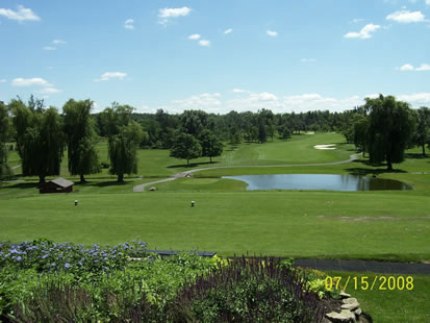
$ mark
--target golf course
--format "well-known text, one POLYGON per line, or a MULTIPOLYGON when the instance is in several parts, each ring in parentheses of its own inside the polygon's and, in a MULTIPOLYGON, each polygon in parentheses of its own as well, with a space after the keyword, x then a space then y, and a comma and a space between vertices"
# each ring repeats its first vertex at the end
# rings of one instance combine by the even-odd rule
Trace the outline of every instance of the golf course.
MULTIPOLYGON (((430 203, 428 198, 430 191, 430 158, 420 157, 418 150, 408 150, 405 162, 396 164, 393 171, 387 172, 384 166, 374 167, 337 133, 308 133, 294 136, 288 141, 276 140, 263 145, 255 143, 226 146, 223 154, 211 163, 205 158, 193 159, 188 167, 180 160, 170 157, 167 150, 138 150, 139 174, 127 177, 124 184, 117 184, 114 177, 105 170, 98 174, 87 176, 88 183, 75 185, 73 194, 38 194, 36 178, 23 178, 19 176, 19 165, 17 157, 11 154, 10 163, 16 162, 15 178, 2 183, 0 190, 0 240, 15 242, 44 238, 59 242, 111 245, 126 241, 139 240, 147 242, 152 249, 215 251, 219 256, 250 255, 302 258, 355 259, 426 263, 430 262, 430 203), (252 174, 349 174, 398 180, 409 185, 413 189, 404 191, 389 190, 344 192, 320 190, 267 190, 247 191, 245 182, 221 178, 227 175, 247 175, 252 174), (316 149, 315 145, 333 145, 334 149, 316 149), (133 188, 143 184, 145 188, 142 192, 133 192, 133 188), (78 206, 74 206, 75 199, 79 201, 78 206)), ((363 308, 373 316, 376 322, 391 322, 403 317, 414 318, 414 322, 424 322, 430 318, 426 306, 429 301, 430 276, 414 275, 414 290, 371 291, 347 290, 358 298, 363 308)), ((101 158, 106 158, 106 142, 96 145, 101 158)), ((61 176, 76 182, 79 178, 68 176, 64 161, 61 176)), ((375 275, 366 273, 338 273, 338 275, 375 275)))

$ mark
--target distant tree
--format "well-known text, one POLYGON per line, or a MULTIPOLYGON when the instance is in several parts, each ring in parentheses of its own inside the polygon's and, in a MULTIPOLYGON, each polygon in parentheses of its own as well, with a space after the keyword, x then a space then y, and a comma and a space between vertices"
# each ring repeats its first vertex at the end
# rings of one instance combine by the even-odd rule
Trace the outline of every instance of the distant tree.
POLYGON ((190 134, 197 138, 201 136, 202 131, 208 127, 208 116, 206 112, 199 110, 186 110, 179 116, 182 132, 190 134))
POLYGON ((401 163, 404 159, 404 152, 413 133, 414 124, 411 111, 407 103, 400 101, 396 101, 395 97, 391 96, 384 97, 383 94, 374 99, 366 98, 366 102, 365 107, 370 111, 369 118, 369 135, 368 139, 369 155, 370 162, 378 164, 386 160, 388 170, 393 170, 392 163, 401 163))
POLYGON ((7 149, 6 145, 8 137, 9 129, 9 118, 7 108, 5 104, 0 100, 0 180, 4 175, 8 175, 10 173, 10 169, 7 162, 7 149))
POLYGON ((117 175, 117 181, 120 183, 124 182, 124 174, 130 174, 137 173, 138 169, 137 156, 137 150, 143 134, 143 130, 139 124, 133 121, 130 121, 129 125, 120 127, 119 132, 109 138, 109 155, 111 164, 110 173, 117 175))
POLYGON ((369 138, 369 119, 367 116, 361 115, 357 115, 355 120, 353 124, 353 141, 356 148, 362 151, 363 155, 363 157, 368 150, 369 142, 368 136, 369 138))
POLYGON ((100 123, 104 133, 108 138, 108 151, 111 164, 110 173, 118 176, 116 180, 120 183, 124 182, 124 175, 127 174, 137 173, 138 169, 137 164, 137 149, 143 138, 143 130, 140 124, 132 120, 133 107, 126 105, 120 105, 117 103, 113 103, 111 107, 105 109, 101 114, 100 118, 101 122, 100 123))
POLYGON ((189 165, 189 160, 200 157, 202 152, 202 148, 198 140, 193 136, 189 134, 185 133, 180 133, 175 136, 175 138, 170 152, 170 156, 175 158, 182 159, 187 159, 187 165, 189 165))
POLYGON ((209 130, 205 130, 202 134, 200 140, 202 151, 201 155, 205 157, 209 157, 210 161, 211 164, 212 162, 212 157, 220 156, 222 154, 223 150, 223 145, 221 141, 210 131, 209 130))
POLYGON ((416 130, 414 136, 414 143, 422 148, 422 155, 426 157, 426 145, 429 145, 430 141, 430 109, 426 107, 421 107, 416 113, 417 121, 417 125, 416 130))
POLYGON ((97 153, 95 147, 95 134, 94 125, 90 116, 91 109, 93 104, 91 100, 76 101, 71 99, 63 105, 64 121, 64 129, 66 136, 68 152, 68 168, 71 175, 79 175, 81 184, 86 181, 84 175, 96 173, 100 171, 100 168, 97 153))
POLYGON ((35 101, 32 97, 27 107, 20 99, 14 100, 10 103, 13 116, 13 121, 16 131, 16 139, 18 151, 21 158, 21 165, 23 176, 39 176, 39 184, 44 184, 46 176, 55 175, 60 175, 60 166, 64 149, 64 135, 62 130, 61 119, 56 109, 52 107, 44 109, 39 105, 35 105, 35 101))

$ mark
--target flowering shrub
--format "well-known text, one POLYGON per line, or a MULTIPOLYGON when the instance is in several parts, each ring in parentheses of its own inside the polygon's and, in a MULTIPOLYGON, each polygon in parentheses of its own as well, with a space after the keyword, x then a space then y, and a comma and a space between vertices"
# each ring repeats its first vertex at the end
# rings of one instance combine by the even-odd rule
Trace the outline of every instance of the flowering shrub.
POLYGON ((144 256, 146 253, 146 243, 140 241, 122 244, 111 247, 102 247, 96 244, 90 247, 86 247, 80 244, 64 243, 57 243, 47 240, 42 239, 31 242, 23 242, 19 244, 5 243, 0 243, 0 267, 10 266, 17 269, 28 269, 33 268, 39 272, 54 272, 63 271, 76 272, 80 271, 93 272, 105 272, 118 269, 123 269, 126 265, 129 257, 144 256))

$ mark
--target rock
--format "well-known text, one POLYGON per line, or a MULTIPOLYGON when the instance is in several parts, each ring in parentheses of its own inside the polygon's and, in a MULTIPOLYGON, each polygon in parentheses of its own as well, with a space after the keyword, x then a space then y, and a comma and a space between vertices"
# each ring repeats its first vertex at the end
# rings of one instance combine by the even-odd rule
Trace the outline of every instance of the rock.
POLYGON ((359 308, 360 304, 358 302, 356 298, 351 298, 353 297, 345 299, 342 300, 343 304, 341 305, 341 309, 354 310, 358 308, 359 308))
POLYGON ((156 191, 157 190, 156 187, 151 187, 150 186, 149 191, 156 191))
POLYGON ((342 290, 339 294, 339 296, 343 299, 347 298, 351 298, 351 295, 343 291, 342 290))
POLYGON ((327 314, 326 315, 326 316, 331 322, 336 323, 356 323, 356 321, 355 314, 348 310, 341 310, 341 312, 340 313, 336 312, 331 312, 327 314))
POLYGON ((359 316, 363 313, 360 307, 356 309, 355 308, 354 313, 358 316, 359 316))

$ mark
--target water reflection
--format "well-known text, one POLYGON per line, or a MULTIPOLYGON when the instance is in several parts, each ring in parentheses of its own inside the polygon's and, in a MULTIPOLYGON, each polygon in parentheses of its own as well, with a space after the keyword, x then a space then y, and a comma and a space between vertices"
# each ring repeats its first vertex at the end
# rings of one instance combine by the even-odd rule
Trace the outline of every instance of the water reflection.
POLYGON ((224 176, 223 178, 245 181, 248 185, 246 190, 266 190, 275 189, 298 190, 321 190, 344 191, 363 191, 386 190, 411 190, 410 186, 402 182, 396 180, 375 178, 371 177, 351 175, 323 174, 273 174, 269 175, 253 175, 231 176, 224 176))

